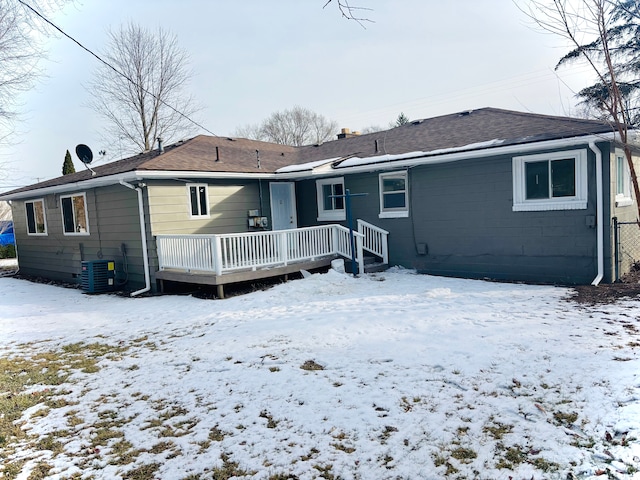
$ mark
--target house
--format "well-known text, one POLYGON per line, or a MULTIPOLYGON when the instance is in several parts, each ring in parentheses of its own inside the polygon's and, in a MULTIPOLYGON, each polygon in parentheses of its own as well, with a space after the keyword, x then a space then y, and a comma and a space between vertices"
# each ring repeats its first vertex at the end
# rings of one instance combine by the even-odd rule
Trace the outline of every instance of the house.
MULTIPOLYGON (((115 259, 120 282, 136 292, 157 289, 159 280, 190 281, 196 271, 212 270, 221 279, 222 265, 236 259, 257 276, 256 256, 273 257, 279 251, 304 250, 311 245, 342 241, 349 220, 345 205, 350 201, 352 217, 370 230, 355 237, 366 244, 371 231, 383 249, 367 247, 389 263, 436 275, 516 281, 570 284, 609 282, 631 265, 617 259, 612 220, 636 222, 637 210, 625 159, 611 126, 605 122, 485 108, 416 121, 385 131, 358 136, 344 129, 337 140, 317 145, 294 147, 236 138, 199 136, 156 150, 5 193, 0 200, 11 200, 20 270, 24 273, 66 281, 79 281, 82 260, 115 259), (273 239, 292 229, 302 232, 293 240, 273 239), (336 225, 337 231, 319 230, 312 239, 310 231, 336 225), (203 247, 198 239, 205 239, 211 247, 203 247)), ((348 241, 341 251, 335 247, 304 257, 315 261, 327 253, 358 254, 358 262, 362 261, 361 245, 349 247, 348 241)))

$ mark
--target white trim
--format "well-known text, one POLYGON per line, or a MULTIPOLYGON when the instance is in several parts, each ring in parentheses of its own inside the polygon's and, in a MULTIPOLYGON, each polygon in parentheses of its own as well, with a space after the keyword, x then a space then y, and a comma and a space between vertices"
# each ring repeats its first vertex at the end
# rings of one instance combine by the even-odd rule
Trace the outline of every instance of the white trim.
POLYGON ((615 176, 615 207, 623 207, 633 205, 633 199, 631 189, 631 176, 629 167, 625 153, 621 149, 616 149, 614 154, 615 176), (623 174, 622 179, 619 178, 619 162, 622 161, 623 174), (622 180, 623 192, 621 193, 618 192, 619 181, 622 180))
POLYGON ((399 171, 387 172, 379 174, 379 218, 405 218, 409 216, 409 189, 408 170, 401 170, 399 171), (384 206, 384 178, 401 178, 404 180, 405 188, 403 192, 404 196, 404 207, 386 208, 384 206))
POLYGON ((139 290, 129 293, 132 298, 151 289, 149 266, 149 260, 147 239, 146 232, 146 226, 144 210, 144 203, 142 191, 142 186, 135 187, 121 179, 120 184, 137 192, 139 221, 141 234, 141 240, 143 255, 143 263, 145 282, 145 287, 139 290))
POLYGON ((61 216, 62 220, 62 231, 63 235, 68 236, 88 236, 90 235, 88 210, 88 206, 86 198, 86 192, 81 192, 65 195, 61 195, 59 199, 60 203, 61 216), (64 209, 61 201, 66 198, 72 198, 72 209, 74 228, 75 232, 65 232, 65 226, 64 209), (77 231, 80 225, 76 216, 75 208, 73 208, 73 197, 82 197, 84 205, 84 219, 85 223, 84 227, 84 231, 77 231))
POLYGON ((513 157, 512 162, 513 188, 513 211, 541 211, 586 209, 588 201, 588 190, 587 153, 586 149, 581 149, 513 157), (575 195, 570 197, 552 197, 545 199, 526 199, 526 164, 531 162, 550 161, 573 158, 575 162, 575 195))
POLYGON ((604 274, 604 194, 602 158, 602 152, 595 144, 595 142, 589 142, 589 148, 594 152, 596 159, 596 200, 597 204, 596 215, 597 249, 597 275, 594 279, 591 284, 597 286, 602 281, 604 274))
POLYGON ((342 187, 343 195, 345 191, 344 186, 344 177, 331 177, 316 180, 316 195, 318 216, 317 217, 317 221, 342 221, 346 219, 345 200, 343 198, 343 209, 324 210, 324 200, 323 189, 324 185, 333 185, 340 184, 342 187))
POLYGON ((47 220, 46 211, 46 206, 44 198, 39 198, 35 199, 31 199, 24 202, 25 212, 27 223, 27 236, 48 236, 47 220), (35 215, 36 215, 35 210, 35 205, 34 208, 34 220, 36 228, 36 232, 30 232, 29 230, 27 208, 27 204, 30 203, 34 204, 39 201, 42 205, 42 209, 44 225, 44 232, 37 232, 37 223, 35 215))
POLYGON ((210 218, 210 204, 208 184, 204 183, 187 183, 186 186, 188 211, 190 219, 205 219, 210 218), (199 188, 204 186, 206 200, 205 213, 202 213, 202 206, 200 201, 199 188), (191 188, 196 188, 196 194, 198 214, 193 214, 193 208, 191 194, 191 188))

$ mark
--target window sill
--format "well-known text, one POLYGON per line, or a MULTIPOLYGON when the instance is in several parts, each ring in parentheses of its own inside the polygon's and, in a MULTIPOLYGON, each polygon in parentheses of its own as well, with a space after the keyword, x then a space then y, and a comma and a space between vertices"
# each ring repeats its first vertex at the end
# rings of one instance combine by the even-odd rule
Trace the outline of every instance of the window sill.
POLYGON ((615 205, 617 207, 624 207, 629 206, 633 204, 633 202, 632 198, 623 196, 616 196, 615 205))
POLYGON ((48 236, 48 234, 46 233, 33 233, 27 232, 27 235, 30 236, 39 237, 37 236, 44 237, 48 236))
POLYGON ((88 232, 63 232, 63 235, 66 236, 90 236, 90 233, 88 232))
POLYGON ((191 215, 189 218, 191 219, 189 220, 197 220, 204 219, 208 219, 211 217, 208 215, 199 215, 195 216, 191 215))
POLYGON ((317 217, 317 221, 342 221, 346 220, 346 216, 344 212, 340 212, 338 213, 332 213, 334 214, 327 213, 321 214, 317 217))
POLYGON ((570 210, 581 210, 587 208, 587 200, 578 200, 576 201, 554 201, 532 202, 514 204, 512 209, 514 212, 525 211, 547 211, 570 210))
POLYGON ((380 212, 378 217, 381 219, 388 218, 408 218, 409 216, 409 212, 407 211, 398 211, 396 212, 380 212))

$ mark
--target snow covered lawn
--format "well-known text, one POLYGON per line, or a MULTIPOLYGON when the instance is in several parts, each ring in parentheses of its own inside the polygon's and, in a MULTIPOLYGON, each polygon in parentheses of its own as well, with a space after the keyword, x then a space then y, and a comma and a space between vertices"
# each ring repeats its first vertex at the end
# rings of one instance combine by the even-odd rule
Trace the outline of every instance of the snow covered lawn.
POLYGON ((20 415, 26 435, 0 439, 0 458, 5 478, 44 478, 219 479, 236 477, 262 479, 413 479, 468 478, 495 479, 640 478, 640 301, 590 307, 566 301, 569 289, 438 278, 397 270, 357 278, 331 271, 266 290, 215 302, 179 295, 131 299, 111 295, 89 296, 80 291, 0 277, 0 356, 5 365, 17 364, 26 374, 1 377, 0 400, 35 397, 20 415), (62 384, 31 384, 26 392, 12 391, 13 380, 29 385, 29 378, 50 373, 62 384), (22 366, 25 360, 38 367, 30 370, 22 366), (71 368, 71 377, 60 377, 71 368))

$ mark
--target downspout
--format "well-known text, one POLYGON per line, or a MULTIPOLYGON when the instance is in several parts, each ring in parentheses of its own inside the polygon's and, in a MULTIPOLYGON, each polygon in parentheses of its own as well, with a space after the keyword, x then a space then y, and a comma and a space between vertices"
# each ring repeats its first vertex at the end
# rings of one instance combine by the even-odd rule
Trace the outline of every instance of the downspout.
POLYGON ((122 180, 120 180, 120 184, 137 192, 138 200, 139 217, 141 233, 144 272, 145 276, 145 287, 130 294, 131 298, 141 294, 147 292, 151 289, 149 269, 148 252, 145 221, 143 203, 142 188, 133 185, 122 180))
POLYGON ((604 236, 603 213, 603 180, 602 157, 602 153, 593 140, 589 142, 589 148, 595 153, 596 159, 596 179, 597 201, 597 214, 596 218, 597 236, 597 265, 598 273, 591 285, 597 286, 602 281, 604 273, 604 236))

